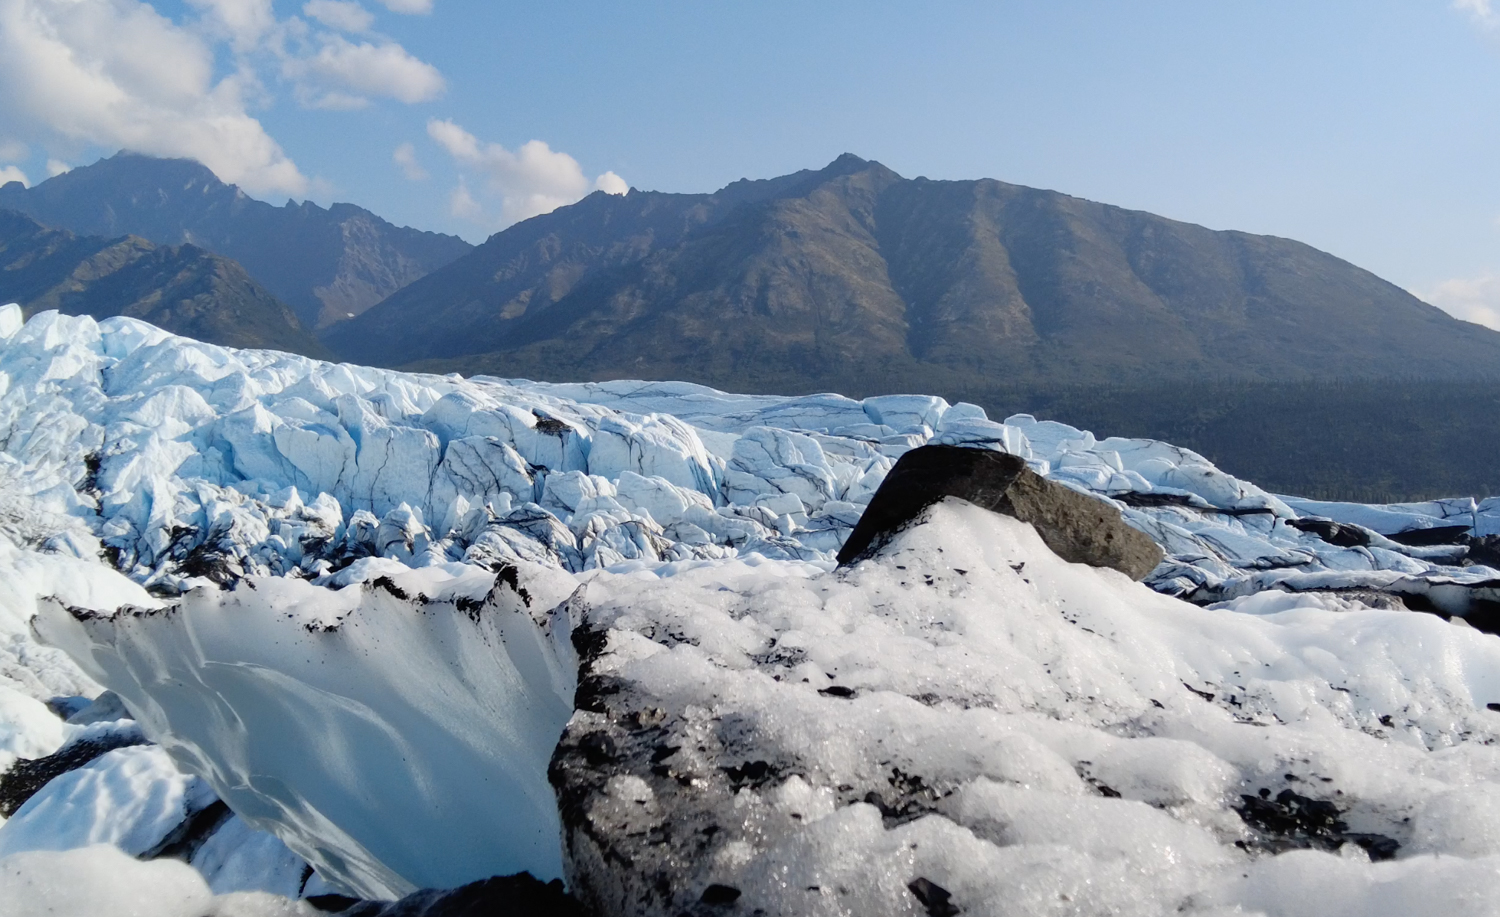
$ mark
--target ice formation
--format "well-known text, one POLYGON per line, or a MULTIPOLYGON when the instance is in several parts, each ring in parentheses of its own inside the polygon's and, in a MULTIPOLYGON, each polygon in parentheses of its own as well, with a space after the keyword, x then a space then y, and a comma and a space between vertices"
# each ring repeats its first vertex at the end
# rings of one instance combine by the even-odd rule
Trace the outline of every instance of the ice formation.
POLYGON ((1464 501, 1373 507, 1280 498, 1221 472, 1196 453, 1153 441, 1104 438, 1022 414, 997 423, 977 407, 932 397, 738 396, 680 383, 551 384, 410 374, 199 344, 129 319, 93 320, 0 307, 0 770, 111 736, 136 736, 45 784, 0 829, 0 881, 20 895, 69 893, 39 882, 73 856, 80 874, 105 871, 111 848, 146 857, 168 848, 195 867, 194 912, 253 913, 320 890, 384 897, 526 867, 544 878, 563 869, 610 913, 640 878, 593 862, 588 848, 677 821, 715 829, 674 867, 690 912, 732 895, 777 913, 1161 913, 1494 913, 1500 849, 1500 663, 1495 620, 1500 503, 1464 501), (897 457, 926 442, 1006 450, 1045 476, 1110 502, 1168 554, 1144 585, 1058 560, 1023 524, 945 503, 878 558, 838 571, 832 559, 897 457), (105 685, 141 719, 62 722, 105 685), (576 712, 570 626, 588 649, 576 712), (36 643, 28 626, 35 625, 73 656, 36 643))
MULTIPOLYGON (((423 569, 334 592, 291 578, 255 577, 234 591, 196 589, 166 608, 77 618, 55 603, 38 622, 41 636, 66 649, 101 681, 111 686, 184 771, 200 775, 251 826, 275 831, 335 889, 367 898, 398 898, 420 888, 447 888, 492 875, 527 871, 546 880, 561 875, 555 800, 545 778, 548 758, 572 711, 576 662, 569 640, 570 623, 549 618, 575 584, 559 571, 533 570, 519 589, 513 567, 508 578, 456 565, 423 569)), ((162 753, 154 749, 123 749, 111 755, 162 753)), ((133 853, 145 847, 119 844, 133 853)))
MULTIPOLYGON (((14 309, 0 314, 0 441, 11 486, 43 512, 86 524, 50 537, 56 549, 91 556, 94 535, 121 571, 158 591, 182 590, 203 579, 227 582, 245 574, 329 577, 359 558, 380 557, 408 566, 525 560, 577 570, 756 554, 769 558, 829 561, 897 456, 927 441, 1000 449, 1023 456, 1040 474, 1111 500, 1170 555, 1150 581, 1158 589, 1205 604, 1277 586, 1295 590, 1380 589, 1427 597, 1447 613, 1467 613, 1472 596, 1490 598, 1500 571, 1464 564, 1469 548, 1458 544, 1410 545, 1365 528, 1328 540, 1319 504, 1291 504, 1221 472, 1192 451, 1149 440, 1109 439, 1023 414, 995 423, 978 407, 932 397, 738 396, 684 383, 616 382, 566 385, 407 374, 260 351, 236 351, 182 339, 132 319, 95 320, 42 313, 23 324, 14 309)), ((1499 503, 1449 513, 1480 537, 1497 528, 1499 503)), ((1424 508, 1388 509, 1426 528, 1424 508)))

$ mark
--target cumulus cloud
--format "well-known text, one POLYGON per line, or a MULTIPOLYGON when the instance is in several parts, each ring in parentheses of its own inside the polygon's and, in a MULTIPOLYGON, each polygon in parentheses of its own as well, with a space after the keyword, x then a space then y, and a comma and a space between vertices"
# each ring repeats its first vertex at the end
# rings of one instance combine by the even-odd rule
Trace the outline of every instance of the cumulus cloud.
POLYGON ((401 45, 391 42, 352 42, 342 36, 329 34, 323 37, 317 50, 307 57, 289 57, 282 65, 283 75, 302 84, 304 102, 317 107, 357 107, 368 96, 390 97, 409 104, 437 98, 446 86, 439 70, 408 53, 401 45))
POLYGON ((19 181, 24 185, 29 187, 30 183, 26 175, 19 167, 12 165, 0 167, 0 187, 14 181, 19 181))
POLYGON ((303 7, 304 14, 330 28, 356 33, 368 31, 373 24, 374 16, 359 3, 352 0, 310 0, 303 7))
POLYGON ((466 182, 461 178, 457 187, 451 192, 449 200, 450 213, 457 218, 478 222, 483 220, 483 208, 468 190, 466 182))
MULTIPOLYGON (((224 179, 256 192, 304 193, 308 180, 247 110, 243 98, 249 78, 241 72, 215 80, 213 47, 203 36, 173 23, 139 0, 0 0, 0 86, 0 122, 9 134, 48 144, 91 144, 157 155, 198 159, 224 179)), ((257 0, 193 0, 241 40, 262 28, 258 16, 270 6, 257 0)))
POLYGON ((1416 294, 1422 299, 1442 309, 1457 318, 1485 326, 1500 331, 1500 275, 1488 272, 1476 278, 1448 280, 1423 293, 1416 294))
POLYGON ((595 189, 614 195, 623 195, 629 191, 629 185, 625 180, 612 171, 607 171, 596 178, 594 185, 595 189))
MULTIPOLYGON (((70 156, 88 147, 123 148, 147 154, 197 159, 224 179, 259 194, 306 194, 309 181, 249 110, 272 100, 262 75, 280 75, 301 104, 323 108, 362 108, 383 97, 411 104, 431 100, 445 89, 438 69, 410 54, 400 44, 377 35, 355 41, 340 33, 368 32, 374 16, 357 0, 306 0, 301 10, 308 18, 277 19, 272 0, 185 0, 190 11, 179 22, 162 15, 147 0, 0 0, 0 151, 0 163, 28 160, 32 144, 52 154, 70 156)), ((430 12, 427 0, 381 0, 397 12, 430 12)))
POLYGON ((1493 28, 1500 27, 1500 11, 1492 0, 1454 0, 1452 8, 1468 13, 1472 20, 1478 24, 1487 28, 1493 28))
POLYGON ((204 22, 211 34, 229 41, 238 51, 247 51, 257 46, 278 27, 278 23, 272 7, 272 0, 188 0, 189 4, 202 12, 204 22))
POLYGON ((393 160, 401 169, 406 178, 413 181, 421 181, 429 177, 427 172, 421 165, 417 158, 413 143, 406 142, 397 146, 393 153, 393 160))
MULTIPOLYGON (((461 167, 474 170, 485 178, 488 190, 499 200, 498 226, 505 226, 577 201, 594 188, 616 194, 628 191, 628 185, 612 172, 605 173, 591 183, 585 176, 578 162, 567 153, 552 150, 544 141, 531 140, 512 151, 497 143, 485 143, 452 121, 432 119, 428 124, 428 135, 447 151, 461 167)), ((479 220, 481 211, 470 208, 473 215, 465 218, 479 220)), ((479 203, 461 186, 470 202, 479 203)))
POLYGON ((382 4, 390 11, 403 14, 429 14, 433 7, 433 0, 381 0, 382 4))

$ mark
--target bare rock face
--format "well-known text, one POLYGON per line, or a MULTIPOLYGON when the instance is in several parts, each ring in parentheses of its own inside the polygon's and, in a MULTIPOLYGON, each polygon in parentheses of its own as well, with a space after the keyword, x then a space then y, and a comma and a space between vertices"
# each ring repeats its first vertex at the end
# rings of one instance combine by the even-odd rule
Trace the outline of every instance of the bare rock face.
POLYGON ((892 534, 942 498, 952 496, 1032 524, 1052 551, 1067 561, 1117 569, 1137 581, 1148 575, 1165 556, 1159 546, 1148 536, 1126 524, 1118 511, 1104 502, 1048 480, 1032 472, 1020 457, 995 451, 944 445, 927 445, 905 453, 885 479, 837 557, 842 566, 868 556, 888 540, 892 534))

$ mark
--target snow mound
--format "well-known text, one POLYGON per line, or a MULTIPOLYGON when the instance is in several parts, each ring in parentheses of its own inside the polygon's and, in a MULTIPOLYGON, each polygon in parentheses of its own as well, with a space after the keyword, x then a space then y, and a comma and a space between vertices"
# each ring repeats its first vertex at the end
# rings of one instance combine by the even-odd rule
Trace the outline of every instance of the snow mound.
MULTIPOLYGON (((165 608, 98 613, 45 605, 37 629, 123 697, 161 748, 116 751, 109 755, 170 756, 183 771, 201 776, 247 825, 275 833, 336 889, 368 898, 397 898, 419 888, 446 888, 498 874, 526 871, 544 879, 560 875, 556 806, 545 776, 548 758, 572 710, 575 664, 563 600, 575 584, 559 572, 536 568, 521 587, 514 567, 499 575, 457 566, 430 568, 335 591, 288 578, 250 578, 237 590, 195 589, 165 608)), ((66 811, 68 797, 48 794, 66 811)), ((86 779, 86 769, 61 779, 86 779)))
POLYGON ((0 859, 0 917, 33 917, 44 914, 60 917, 96 917, 105 913, 114 917, 313 917, 322 913, 305 903, 264 894, 240 893, 215 897, 199 874, 186 864, 170 859, 140 862, 110 845, 97 845, 60 852, 27 852, 0 859))
POLYGON ((876 558, 835 574, 722 562, 669 577, 595 577, 587 589, 579 705, 553 761, 573 887, 604 914, 677 914, 714 899, 770 914, 921 913, 939 890, 965 913, 1204 914, 1235 906, 1275 913, 1358 913, 1421 900, 1423 912, 1487 913, 1500 860, 1500 716, 1485 706, 1500 699, 1500 641, 1431 616, 1351 607, 1319 596, 1281 596, 1288 608, 1256 614, 1201 608, 1154 593, 1113 571, 1067 564, 1047 550, 1031 527, 951 499, 931 508, 929 523, 906 530, 876 558))

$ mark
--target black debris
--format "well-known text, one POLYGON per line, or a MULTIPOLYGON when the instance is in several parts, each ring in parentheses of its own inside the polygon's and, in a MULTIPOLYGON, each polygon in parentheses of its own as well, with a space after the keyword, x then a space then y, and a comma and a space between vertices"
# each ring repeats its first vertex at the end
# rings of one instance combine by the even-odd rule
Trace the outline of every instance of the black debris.
POLYGON ((769 762, 762 760, 752 760, 736 766, 727 767, 723 769, 731 784, 732 789, 736 791, 746 786, 757 787, 763 784, 775 774, 775 770, 769 762))
POLYGON ((1354 843, 1366 850, 1373 860, 1393 859, 1400 847, 1400 843, 1384 835, 1350 832, 1337 806, 1330 801, 1313 799, 1288 789, 1281 791, 1272 801, 1269 790, 1263 788, 1257 796, 1242 795, 1242 804, 1235 808, 1245 823, 1261 834, 1256 846, 1274 852, 1296 849, 1337 850, 1346 843, 1354 843))
POLYGON ((741 891, 737 888, 721 884, 711 884, 703 892, 700 899, 702 903, 717 906, 732 904, 741 896, 741 891))
POLYGON ((345 917, 585 917, 587 911, 564 890, 563 882, 557 879, 544 883, 525 872, 509 876, 493 877, 448 890, 421 890, 396 901, 360 901, 338 910, 341 896, 318 896, 321 902, 313 905, 345 917))
POLYGON ((923 877, 919 877, 906 886, 925 908, 930 917, 953 917, 961 912, 951 901, 951 892, 923 877))

